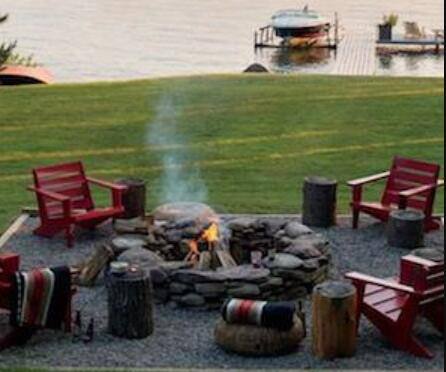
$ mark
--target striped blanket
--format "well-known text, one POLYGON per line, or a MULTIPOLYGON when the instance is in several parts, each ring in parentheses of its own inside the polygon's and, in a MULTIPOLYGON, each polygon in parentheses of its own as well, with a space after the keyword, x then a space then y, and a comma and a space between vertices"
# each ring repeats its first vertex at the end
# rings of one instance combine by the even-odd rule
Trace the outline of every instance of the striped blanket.
POLYGON ((71 276, 69 267, 61 267, 57 268, 36 270, 27 273, 23 272, 16 272, 13 284, 10 324, 17 327, 46 328, 55 329, 60 329, 64 320, 71 298, 71 276))
POLYGON ((294 303, 284 302, 264 302, 248 300, 234 299, 226 301, 222 308, 222 314, 223 318, 227 323, 244 324, 262 326, 268 328, 273 328, 281 330, 290 330, 293 326, 296 313, 296 306, 294 303))

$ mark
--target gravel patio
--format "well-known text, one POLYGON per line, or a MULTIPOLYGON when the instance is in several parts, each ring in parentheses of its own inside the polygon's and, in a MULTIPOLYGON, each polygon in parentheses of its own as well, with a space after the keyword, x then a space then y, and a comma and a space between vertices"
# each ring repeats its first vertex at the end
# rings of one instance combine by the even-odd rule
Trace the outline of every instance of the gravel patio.
MULTIPOLYGON (((311 340, 308 336, 296 353, 281 357, 254 359, 227 353, 218 348, 213 341, 214 326, 219 316, 218 312, 188 310, 162 305, 155 306, 155 333, 143 341, 132 341, 117 339, 107 333, 107 297, 103 286, 100 281, 95 288, 81 288, 75 297, 74 308, 82 310, 84 321, 94 316, 96 333, 93 344, 74 343, 66 334, 47 331, 38 332, 25 348, 13 348, 0 353, 0 366, 5 367, 11 366, 44 367, 95 367, 172 368, 272 369, 304 369, 308 368, 327 369, 444 369, 444 343, 441 336, 428 324, 421 322, 417 325, 416 332, 420 338, 436 355, 433 360, 419 359, 391 348, 378 332, 365 319, 361 322, 357 353, 354 358, 325 361, 314 358, 311 352, 311 340)), ((334 265, 332 276, 339 279, 346 271, 355 270, 381 277, 393 276, 398 270, 399 258, 409 251, 389 247, 386 242, 383 224, 377 224, 367 219, 359 231, 351 231, 349 219, 342 219, 338 227, 327 230, 316 229, 330 240, 334 265)), ((45 240, 31 235, 37 221, 31 217, 6 244, 3 250, 21 253, 23 270, 34 267, 76 263, 90 252, 93 246, 110 237, 113 233, 110 225, 103 226, 95 233, 90 232, 79 235, 74 249, 68 250, 63 239, 45 240)), ((426 246, 444 248, 444 230, 427 235, 426 246)), ((307 300, 306 308, 308 324, 311 328, 310 304, 307 300)), ((0 324, 8 320, 2 318, 0 324)))

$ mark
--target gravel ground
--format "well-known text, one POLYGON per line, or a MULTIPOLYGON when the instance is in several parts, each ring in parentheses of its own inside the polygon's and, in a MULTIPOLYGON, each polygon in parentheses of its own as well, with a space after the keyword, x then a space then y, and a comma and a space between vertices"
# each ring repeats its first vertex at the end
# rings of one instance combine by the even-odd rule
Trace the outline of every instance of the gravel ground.
MULTIPOLYGON (((331 361, 323 361, 313 357, 311 351, 311 341, 308 337, 297 352, 287 356, 272 358, 248 358, 226 353, 218 348, 213 341, 213 329, 218 316, 218 312, 210 312, 175 309, 168 306, 155 306, 155 334, 143 341, 130 341, 114 338, 106 332, 107 317, 106 294, 102 285, 92 289, 81 288, 75 299, 75 309, 81 309, 85 319, 94 316, 96 324, 96 336, 93 344, 73 343, 70 337, 62 333, 43 331, 34 336, 25 348, 13 348, 0 353, 0 366, 101 367, 130 367, 203 368, 285 369, 309 368, 342 369, 444 369, 444 344, 441 336, 422 320, 415 329, 420 338, 437 356, 432 360, 419 359, 391 348, 375 329, 365 319, 361 323, 357 354, 354 358, 331 361)), ((352 231, 344 220, 337 228, 319 231, 327 236, 333 244, 333 255, 335 263, 334 275, 340 275, 352 269, 384 277, 397 273, 399 257, 408 251, 388 247, 385 241, 383 225, 368 222, 357 232, 352 231)), ((31 218, 7 244, 4 249, 22 254, 23 268, 70 263, 76 263, 87 255, 94 245, 111 234, 110 226, 103 227, 95 234, 87 233, 78 237, 76 248, 69 250, 65 248, 63 241, 58 239, 46 240, 35 237, 30 233, 37 222, 31 218)), ((427 246, 444 246, 444 231, 427 235, 427 246)), ((307 302, 307 314, 312 312, 307 302)))

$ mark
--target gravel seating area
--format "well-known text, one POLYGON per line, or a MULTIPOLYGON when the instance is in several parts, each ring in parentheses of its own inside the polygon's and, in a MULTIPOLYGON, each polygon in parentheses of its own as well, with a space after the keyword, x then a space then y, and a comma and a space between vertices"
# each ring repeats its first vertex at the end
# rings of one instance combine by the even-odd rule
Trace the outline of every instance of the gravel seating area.
MULTIPOLYGON (((437 356, 432 360, 419 359, 391 348, 376 329, 364 319, 361 323, 357 354, 354 358, 323 361, 313 357, 311 350, 311 340, 308 336, 297 353, 282 357, 253 359, 226 353, 217 347, 213 338, 214 328, 219 315, 216 311, 191 310, 176 308, 170 305, 156 305, 154 314, 155 330, 154 335, 142 341, 134 341, 117 339, 107 333, 107 302, 105 290, 100 280, 96 288, 81 288, 75 297, 74 308, 82 310, 85 324, 90 317, 95 317, 96 337, 92 344, 74 343, 66 334, 47 331, 38 332, 26 347, 9 349, 0 353, 0 366, 101 367, 220 368, 281 369, 317 368, 390 369, 444 369, 444 342, 431 326, 421 321, 415 329, 420 338, 437 356)), ((359 231, 351 231, 349 220, 340 220, 340 226, 329 230, 315 229, 330 240, 334 266, 331 275, 338 279, 345 271, 355 270, 381 277, 393 276, 398 270, 399 258, 409 251, 389 247, 386 242, 383 225, 374 223, 364 218, 365 222, 359 231)), ((32 229, 38 222, 30 218, 3 249, 22 254, 23 268, 77 263, 91 252, 93 246, 110 237, 113 233, 110 226, 103 226, 96 233, 87 232, 78 236, 75 248, 67 250, 64 239, 45 240, 32 235, 32 229)), ((444 231, 427 234, 426 245, 444 248, 444 231)), ((307 300, 306 307, 308 326, 311 327, 310 304, 307 300)), ((8 322, 4 317, 0 322, 8 322)))

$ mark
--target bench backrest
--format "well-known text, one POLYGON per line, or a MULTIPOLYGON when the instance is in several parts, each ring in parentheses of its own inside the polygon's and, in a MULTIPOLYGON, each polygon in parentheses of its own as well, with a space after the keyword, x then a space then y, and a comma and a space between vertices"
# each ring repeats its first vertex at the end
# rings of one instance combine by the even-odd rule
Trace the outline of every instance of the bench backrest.
MULTIPOLYGON (((395 157, 390 174, 382 200, 383 205, 399 204, 399 192, 427 185, 436 185, 439 179, 441 169, 440 165, 416 160, 399 157, 395 157)), ((422 195, 410 198, 408 202, 408 207, 414 209, 421 210, 427 216, 432 215, 436 192, 435 189, 422 195)))
POLYGON ((422 293, 428 291, 434 296, 438 296, 442 292, 444 296, 444 261, 440 262, 435 262, 411 255, 401 258, 401 266, 400 283, 414 288, 418 292, 422 293))
MULTIPOLYGON (((74 209, 90 210, 94 208, 94 204, 92 198, 88 182, 85 173, 84 168, 81 162, 70 163, 51 166, 38 168, 33 170, 34 181, 36 188, 42 189, 46 191, 54 192, 70 198, 74 209)), ((39 210, 48 218, 56 217, 61 215, 61 204, 47 197, 39 196, 38 198, 39 210)))

